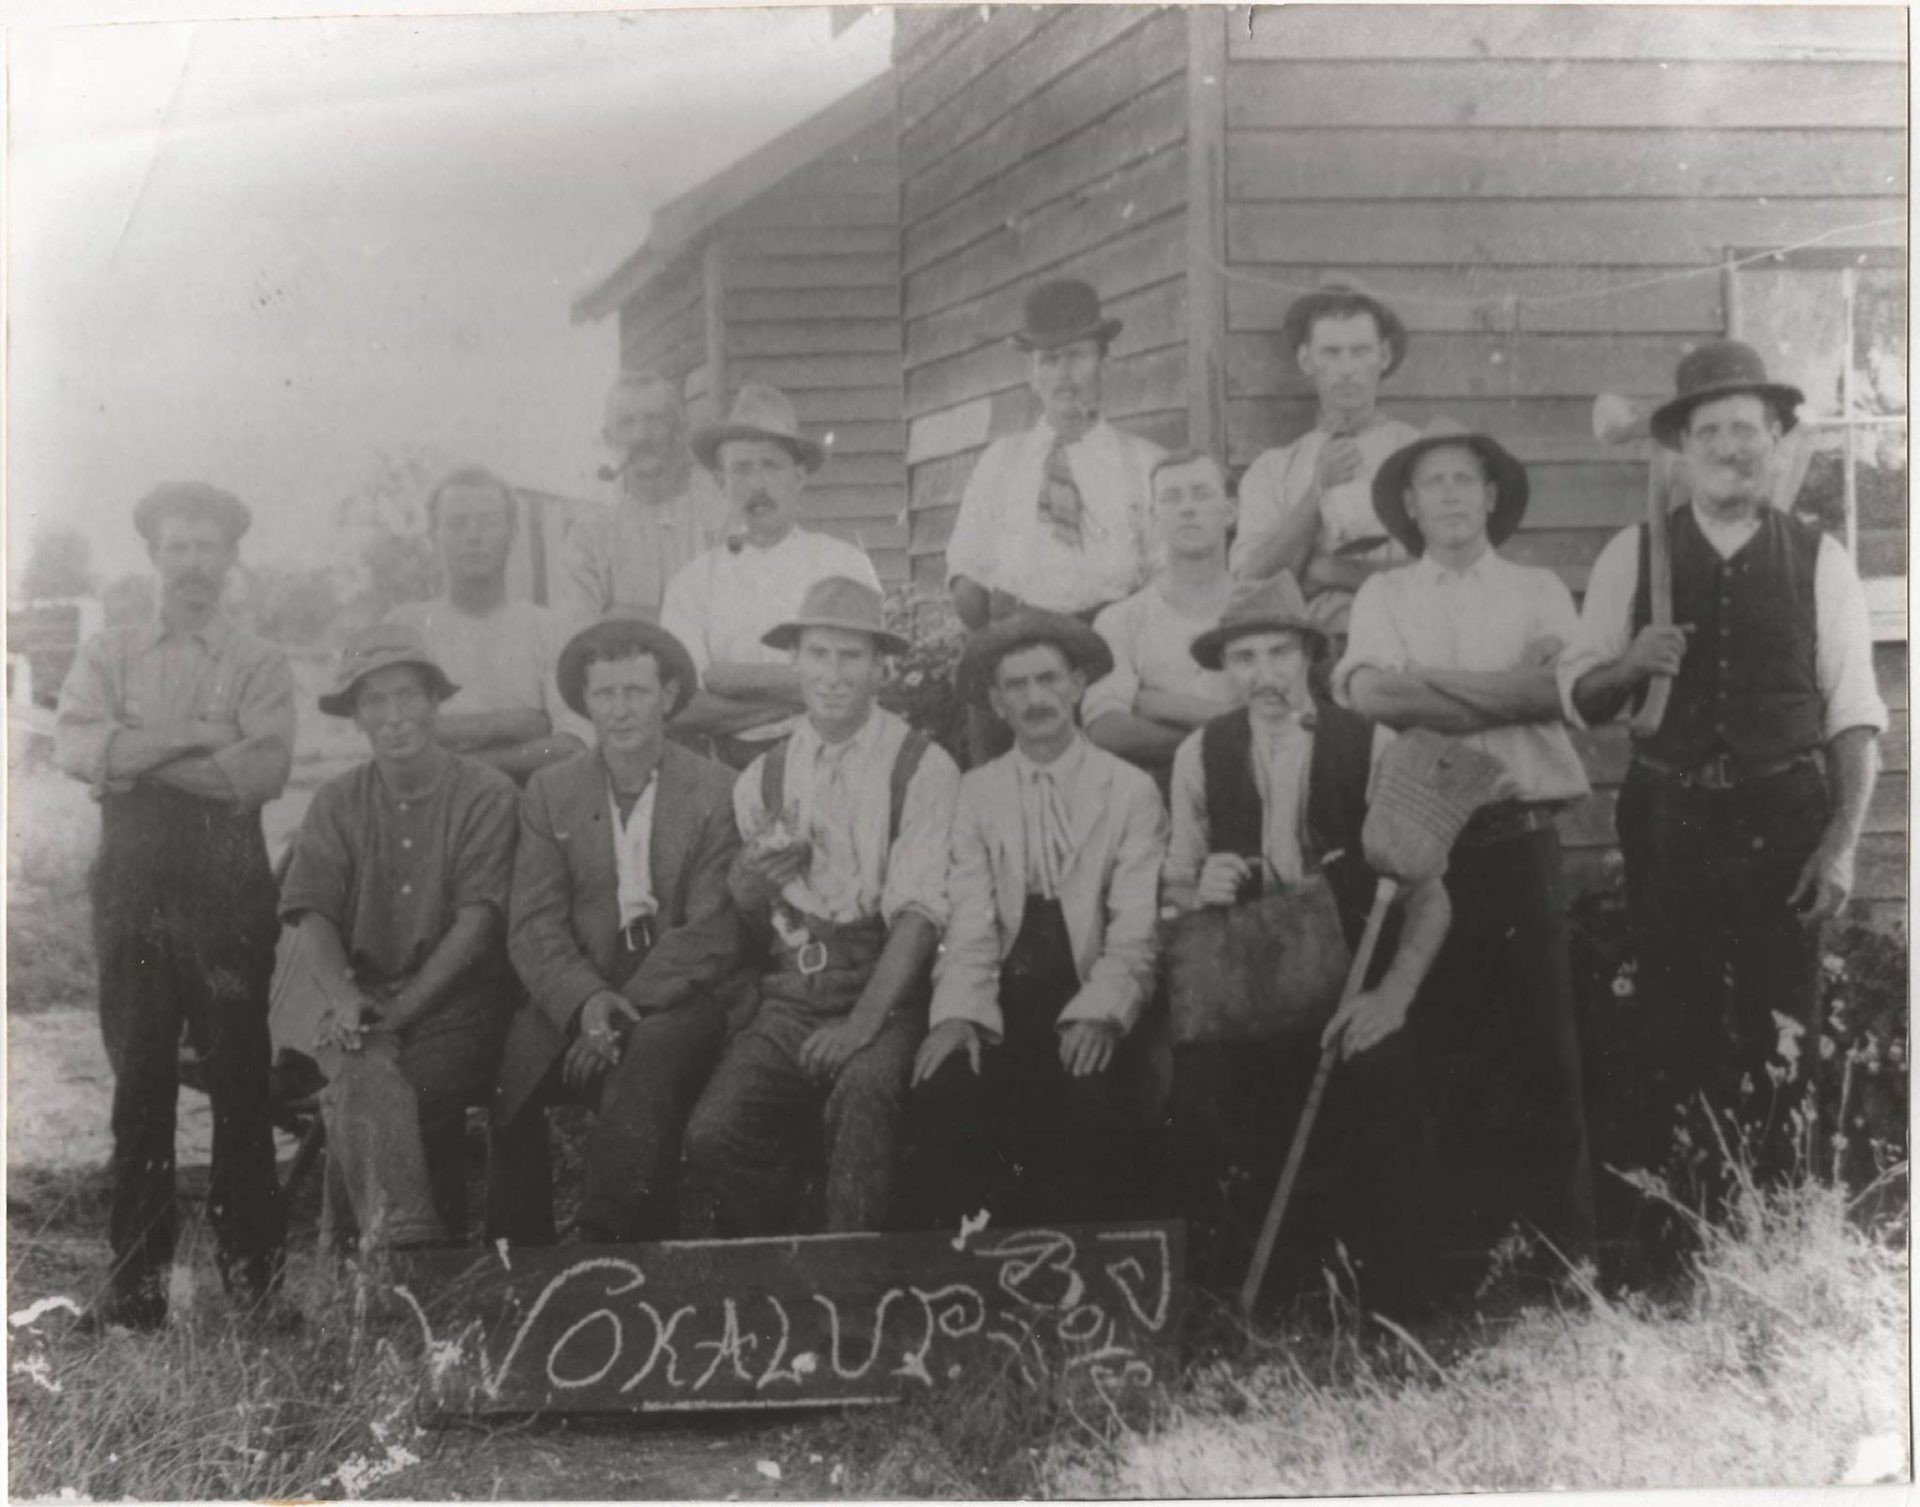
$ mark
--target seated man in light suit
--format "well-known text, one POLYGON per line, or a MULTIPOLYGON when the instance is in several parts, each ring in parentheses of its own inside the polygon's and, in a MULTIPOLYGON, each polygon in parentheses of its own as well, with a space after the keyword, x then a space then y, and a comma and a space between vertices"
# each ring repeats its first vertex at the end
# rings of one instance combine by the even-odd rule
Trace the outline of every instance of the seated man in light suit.
POLYGON ((1107 672, 1112 660, 1100 637, 1072 618, 1025 610, 990 626, 970 643, 959 674, 964 692, 985 692, 1016 737, 1015 749, 964 776, 955 814, 948 876, 949 926, 936 973, 929 1034, 915 1061, 913 1109, 928 1220, 941 1227, 986 1207, 997 1221, 1115 1217, 1127 1211, 1134 1133, 1125 1044, 1154 987, 1158 872, 1166 846, 1166 812, 1150 777, 1081 737, 1074 716, 1088 679, 1107 672))
POLYGON ((743 943, 725 878, 739 844, 733 818, 731 773, 665 740, 664 723, 692 694, 696 674, 684 648, 663 628, 635 619, 609 619, 577 633, 562 653, 557 678, 567 705, 593 720, 597 748, 533 776, 523 799, 510 905, 509 949, 529 996, 512 1021, 493 1108, 487 1235, 525 1244, 552 1243, 554 1232, 545 1107, 564 1094, 595 1104, 598 1120, 588 1146, 584 1195, 568 1238, 589 1243, 662 1238, 674 1232, 673 1196, 682 1125, 724 1045, 743 943))

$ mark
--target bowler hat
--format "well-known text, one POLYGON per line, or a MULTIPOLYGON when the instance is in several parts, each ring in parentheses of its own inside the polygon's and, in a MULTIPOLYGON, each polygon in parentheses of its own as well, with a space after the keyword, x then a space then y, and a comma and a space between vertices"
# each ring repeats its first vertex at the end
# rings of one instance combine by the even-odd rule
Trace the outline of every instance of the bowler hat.
POLYGON ((769 439, 785 446, 805 470, 812 473, 824 462, 824 447, 801 433, 793 401, 782 391, 767 384, 747 383, 737 393, 728 420, 696 429, 689 444, 693 454, 707 469, 716 471, 719 446, 732 439, 769 439))
POLYGON ((1342 277, 1330 279, 1315 290, 1296 299, 1283 316, 1279 338, 1285 351, 1291 359, 1301 346, 1310 344, 1314 321, 1329 314, 1349 311, 1356 303, 1372 315, 1387 351, 1382 377, 1390 376, 1399 367, 1407 352, 1409 336, 1403 321, 1388 305, 1356 280, 1342 277))
POLYGON ((667 721, 682 712, 698 690, 699 676, 691 657, 679 639, 665 628, 641 618, 623 614, 609 616, 580 630, 562 648, 556 672, 557 687, 565 704, 580 716, 588 716, 585 697, 587 673, 591 663, 649 656, 654 659, 662 684, 671 679, 676 685, 675 701, 667 713, 667 721))
POLYGON ((1774 410, 1784 430, 1791 430, 1797 422, 1796 408, 1804 401, 1804 393, 1794 386, 1770 381, 1761 357, 1750 345, 1734 340, 1717 340, 1704 343, 1682 357, 1676 369, 1676 396, 1652 412, 1648 425, 1657 440, 1669 448, 1680 449, 1681 434, 1693 410, 1702 403, 1737 394, 1750 394, 1760 397, 1774 410))
POLYGON ((222 489, 200 482, 166 482, 155 487, 137 501, 133 510, 134 527, 149 545, 156 544, 161 523, 169 516, 211 517, 222 529, 230 545, 236 543, 247 532, 251 522, 251 512, 237 497, 222 489))
POLYGON ((956 686, 965 701, 983 701, 999 664, 1009 653, 1046 643, 1059 649, 1072 667, 1082 672, 1089 682, 1102 678, 1114 668, 1112 652, 1103 637, 1075 617, 1033 608, 1022 608, 973 635, 963 652, 956 674, 956 686))
POLYGON ((1120 319, 1103 317, 1099 296, 1090 284, 1074 278, 1046 282, 1032 289, 1025 300, 1023 329, 1012 336, 1013 342, 1024 351, 1053 349, 1087 338, 1110 344, 1124 326, 1120 319))
POLYGON ((795 618, 777 625, 762 636, 762 643, 777 649, 792 649, 797 643, 802 630, 809 628, 830 628, 866 634, 874 641, 878 653, 903 655, 911 648, 907 640, 885 628, 883 603, 880 593, 867 584, 848 577, 834 576, 822 579, 810 587, 795 618))
POLYGON ((361 681, 380 670, 396 666, 410 666, 420 670, 436 703, 446 700, 458 691, 413 629, 399 623, 384 622, 361 629, 351 636, 344 647, 332 690, 319 696, 317 705, 324 714, 339 717, 353 716, 356 688, 361 681))
POLYGON ((1325 641, 1326 628, 1312 619, 1304 596, 1291 572, 1282 571, 1266 580, 1237 583, 1224 608, 1219 623, 1194 638, 1189 649, 1193 659, 1207 670, 1220 671, 1225 649, 1232 641, 1256 632, 1291 631, 1325 641))
POLYGON ((1526 511, 1531 491, 1526 466, 1489 436, 1471 431, 1447 419, 1430 422, 1422 436, 1391 454, 1376 472, 1372 486, 1374 509, 1384 526, 1412 555, 1423 554, 1426 541, 1408 511, 1405 496, 1415 464, 1429 451, 1448 445, 1464 445, 1480 457, 1496 495, 1487 526, 1488 541, 1496 547, 1515 532, 1526 511))

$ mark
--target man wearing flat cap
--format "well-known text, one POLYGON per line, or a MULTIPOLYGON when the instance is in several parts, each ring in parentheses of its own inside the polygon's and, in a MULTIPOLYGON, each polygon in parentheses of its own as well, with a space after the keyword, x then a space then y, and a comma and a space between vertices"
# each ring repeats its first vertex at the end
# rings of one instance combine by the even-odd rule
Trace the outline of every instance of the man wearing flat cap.
POLYGON ((1226 679, 1239 705, 1186 738, 1173 764, 1170 841, 1161 877, 1164 903, 1178 917, 1234 914, 1238 932, 1194 926, 1190 936, 1202 945, 1233 947, 1236 935, 1256 939, 1246 962, 1278 979, 1276 1009, 1264 1018, 1226 1016, 1218 996, 1228 975, 1204 957, 1190 967, 1176 929, 1169 975, 1174 1046, 1167 1118, 1177 1188, 1190 1231, 1190 1270, 1219 1284, 1238 1280, 1322 1047, 1338 1041, 1345 1066, 1335 1083, 1329 1116, 1346 1128, 1341 1221, 1366 1307, 1388 1312, 1418 1307, 1428 1264, 1421 1204, 1428 1177, 1419 1090, 1418 1032, 1405 1029, 1417 992, 1447 933, 1451 906, 1437 877, 1409 887, 1366 989, 1336 1012, 1343 971, 1339 960, 1358 945, 1377 886, 1362 841, 1372 768, 1392 734, 1311 692, 1308 669, 1324 632, 1289 574, 1240 585, 1215 626, 1191 640, 1194 661, 1226 679), (1336 959, 1332 968, 1286 970, 1304 953, 1336 959), (1270 951, 1258 941, 1263 934, 1284 940, 1270 951))
MULTIPOLYGON (((1104 315, 1095 289, 1079 280, 1056 280, 1035 287, 1026 300, 1024 326, 1012 342, 1030 357, 1029 384, 1042 412, 1031 430, 996 440, 983 451, 969 479, 946 551, 948 581, 957 614, 974 631, 1024 605, 1090 619, 1099 608, 1134 593, 1149 574, 1153 468, 1164 454, 1159 446, 1115 426, 1101 414, 1104 363, 1123 322, 1104 315)), ((1010 738, 981 712, 970 728, 975 763, 1006 750, 1010 738)))
POLYGON ((737 769, 793 727, 802 705, 798 674, 788 655, 765 644, 765 634, 797 612, 809 588, 829 576, 845 576, 879 589, 878 577, 864 550, 828 534, 798 527, 805 478, 824 463, 824 447, 801 432, 792 400, 775 388, 749 383, 741 388, 727 422, 698 429, 691 442, 695 456, 719 477, 731 509, 727 542, 696 557, 669 585, 660 622, 686 646, 700 678, 689 706, 675 720, 675 736, 705 740, 711 752, 737 769))
POLYGON ((876 702, 888 656, 906 652, 907 642, 885 628, 880 593, 851 578, 828 578, 810 591, 798 614, 765 637, 793 656, 808 711, 793 735, 749 765, 734 787, 735 818, 745 844, 733 865, 730 884, 763 968, 758 1013, 727 1049, 688 1126, 689 1180, 707 1190, 723 1236, 774 1234, 798 1228, 792 1196, 799 1182, 795 1153, 824 1121, 826 1136, 825 1226, 831 1232, 885 1229, 891 1217, 896 1130, 904 1108, 913 1056, 925 1030, 928 972, 948 914, 946 872, 948 837, 960 774, 950 755, 876 702))
POLYGON ((114 1265, 89 1321, 155 1329, 164 1323, 175 1228, 174 1141, 182 1026, 205 1066, 215 1125, 208 1207, 223 1285, 241 1302, 258 1302, 278 1284, 286 1236, 269 1120, 267 998, 278 926, 259 808, 282 793, 290 768, 295 726, 292 674, 280 650, 233 625, 220 610, 224 586, 251 516, 238 498, 202 483, 168 483, 143 496, 133 513, 159 580, 159 615, 154 623, 106 630, 83 645, 61 691, 55 747, 61 768, 92 786, 102 808, 102 839, 90 879, 103 1031, 115 1075, 110 1232, 114 1265))
POLYGON ((596 730, 593 751, 537 772, 524 791, 510 902, 509 950, 527 996, 511 1023, 492 1109, 487 1235, 527 1244, 552 1243, 554 1230, 546 1107, 564 1097, 592 1104, 598 1113, 587 1147, 584 1195, 567 1238, 589 1244, 672 1237, 681 1129, 725 1041, 744 943, 725 879, 737 847, 730 771, 665 740, 664 725, 692 697, 696 671, 686 650, 665 628, 637 619, 610 618, 579 632, 564 649, 558 671, 561 694, 596 730))
POLYGON ((517 987, 505 950, 505 923, 518 817, 516 789, 504 773, 443 747, 435 735, 438 711, 458 690, 415 633, 397 624, 364 629, 347 644, 333 689, 318 700, 323 714, 351 719, 368 740, 371 759, 320 786, 306 812, 280 897, 280 919, 295 931, 275 978, 275 1035, 313 1057, 328 1080, 320 1098, 328 1143, 323 1229, 338 1238, 349 1219, 367 1244, 400 1248, 457 1242, 466 1236, 464 1112, 491 1088, 517 987))
POLYGON ((1507 1131, 1471 1127, 1501 1144, 1493 1156, 1502 1173, 1501 1220, 1518 1212, 1572 1260, 1593 1255, 1594 1208, 1565 910, 1565 884, 1556 814, 1590 793, 1583 765, 1563 724, 1554 667, 1578 624, 1570 593, 1553 571, 1511 563, 1499 551, 1525 515, 1530 490, 1525 467, 1492 438, 1440 422, 1382 463, 1372 482, 1377 519, 1414 559, 1368 580, 1354 599, 1347 648, 1332 676, 1335 697, 1358 713, 1397 729, 1424 727, 1453 737, 1501 761, 1516 795, 1476 813, 1454 844, 1447 877, 1453 928, 1424 988, 1425 1027, 1441 1042, 1466 1044, 1483 1053, 1517 1116, 1507 1131))
POLYGON ((1137 1128, 1130 1102, 1131 1034, 1155 986, 1158 876, 1166 845, 1166 811, 1150 776, 1085 740, 1074 716, 1087 682, 1111 669, 1111 657, 1099 635, 1073 618, 1026 609, 990 625, 968 645, 958 676, 962 694, 986 697, 1015 734, 1015 748, 964 776, 954 815, 948 876, 949 924, 935 974, 930 1031, 915 1060, 913 1109, 927 1219, 938 1228, 987 1208, 998 1223, 1119 1217, 1133 1207, 1137 1128))
POLYGON ((1889 720, 1875 683, 1865 600, 1849 551, 1819 529, 1769 505, 1772 462, 1782 434, 1795 425, 1802 392, 1770 380, 1758 352, 1736 341, 1709 341, 1680 360, 1674 397, 1651 415, 1654 439, 1684 456, 1693 497, 1671 517, 1672 628, 1651 626, 1646 530, 1630 527, 1609 542, 1594 566, 1578 632, 1559 670, 1568 714, 1594 723, 1625 712, 1657 674, 1672 677, 1671 697, 1657 731, 1638 739, 1616 809, 1640 987, 1662 1035, 1662 1095, 1681 1108, 1703 1092, 1717 1111, 1736 1110, 1761 1133, 1765 1164, 1779 1171, 1787 1153, 1789 1113, 1800 1104, 1805 1081, 1777 1044, 1798 1034, 1803 1050, 1819 1042, 1821 928, 1844 907, 1853 886, 1854 856, 1877 773, 1877 737, 1889 720))
POLYGON ((1316 617, 1336 642, 1345 634, 1353 595, 1370 575, 1407 558, 1398 543, 1383 532, 1372 508, 1372 478, 1388 456, 1419 437, 1413 426, 1382 414, 1377 407, 1380 386, 1405 360, 1409 337, 1403 321, 1387 304, 1351 280, 1334 281, 1296 300, 1284 316, 1279 342, 1285 359, 1294 363, 1315 388, 1318 411, 1314 427, 1289 444, 1261 453, 1243 476, 1239 489, 1239 530, 1231 556, 1232 570, 1242 579, 1263 579, 1283 570, 1296 576, 1316 617))

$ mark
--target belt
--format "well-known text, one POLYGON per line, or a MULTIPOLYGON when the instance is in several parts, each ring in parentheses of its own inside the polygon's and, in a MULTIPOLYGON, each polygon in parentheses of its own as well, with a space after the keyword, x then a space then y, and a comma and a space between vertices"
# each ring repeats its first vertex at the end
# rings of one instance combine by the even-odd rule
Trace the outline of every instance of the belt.
POLYGON ((1690 767, 1681 767, 1636 751, 1633 765, 1689 789, 1724 791, 1776 777, 1806 765, 1818 765, 1820 757, 1816 751, 1806 751, 1784 760, 1742 768, 1732 754, 1723 752, 1700 764, 1690 767))
POLYGON ((650 951, 655 941, 654 915, 641 915, 620 929, 619 938, 623 951, 644 955, 650 951))
POLYGON ((1507 801, 1480 809, 1469 820, 1458 836, 1455 846, 1480 847, 1512 839, 1553 825, 1558 811, 1557 803, 1507 801))
POLYGON ((769 919, 788 969, 810 978, 832 966, 844 969, 869 967, 886 941, 887 925, 877 916, 837 923, 805 913, 783 901, 773 907, 769 919))

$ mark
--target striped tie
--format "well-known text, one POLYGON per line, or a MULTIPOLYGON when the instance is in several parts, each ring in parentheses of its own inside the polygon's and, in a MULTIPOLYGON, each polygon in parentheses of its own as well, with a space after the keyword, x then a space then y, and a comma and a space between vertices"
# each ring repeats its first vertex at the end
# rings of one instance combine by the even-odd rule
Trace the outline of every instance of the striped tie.
POLYGON ((1031 830, 1034 838, 1037 874, 1042 895, 1049 900, 1056 898, 1073 853, 1073 835, 1067 804, 1051 771, 1042 769, 1033 772, 1033 805, 1031 830))

